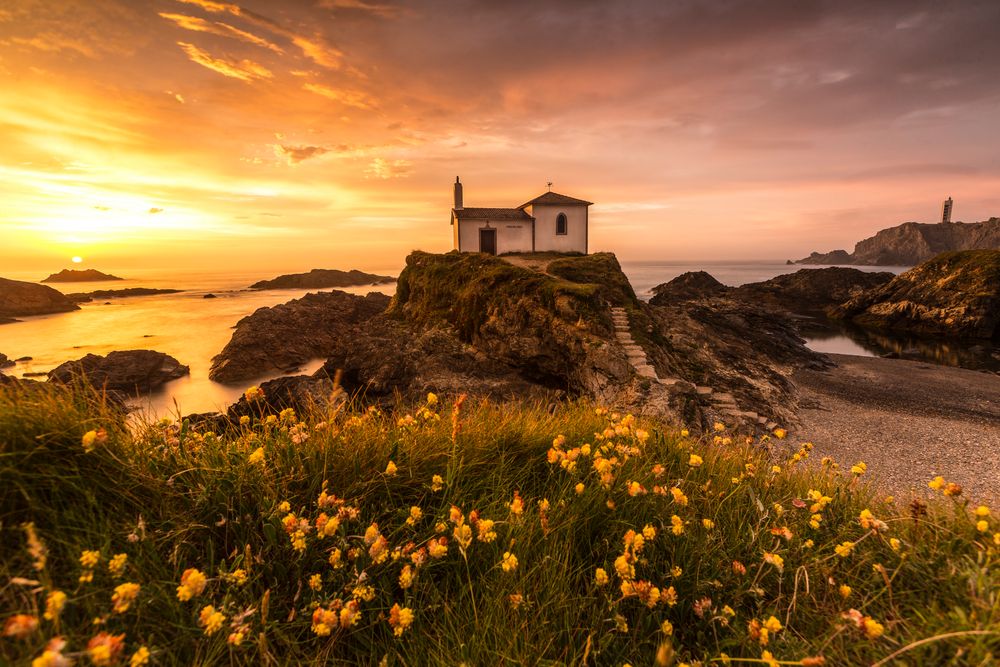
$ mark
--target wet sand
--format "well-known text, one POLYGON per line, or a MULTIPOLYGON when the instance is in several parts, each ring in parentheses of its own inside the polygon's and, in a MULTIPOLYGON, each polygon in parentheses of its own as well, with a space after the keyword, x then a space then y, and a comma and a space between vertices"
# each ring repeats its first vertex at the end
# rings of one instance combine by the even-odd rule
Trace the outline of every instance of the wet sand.
POLYGON ((930 493, 926 483, 938 474, 963 486, 966 495, 975 501, 1000 502, 1000 375, 913 361, 830 354, 837 366, 827 371, 799 370, 792 377, 800 392, 800 427, 791 434, 792 443, 814 442, 814 460, 830 455, 845 468, 861 460, 867 464, 869 481, 900 498, 930 493))

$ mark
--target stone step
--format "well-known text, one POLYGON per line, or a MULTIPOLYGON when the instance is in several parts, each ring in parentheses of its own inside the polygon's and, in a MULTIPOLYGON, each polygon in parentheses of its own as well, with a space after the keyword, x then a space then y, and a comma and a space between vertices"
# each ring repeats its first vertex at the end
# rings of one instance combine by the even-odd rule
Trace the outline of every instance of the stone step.
POLYGON ((708 396, 712 395, 714 390, 710 387, 706 386, 696 386, 696 391, 697 395, 702 396, 708 396))
POLYGON ((632 342, 631 335, 627 332, 616 331, 615 334, 616 338, 623 341, 632 342))
POLYGON ((756 421, 758 418, 758 413, 751 411, 744 411, 740 413, 744 417, 756 421))
POLYGON ((730 402, 735 403, 735 399, 732 394, 728 393, 717 393, 712 396, 712 402, 730 402))
POLYGON ((624 308, 625 307, 611 307, 610 310, 613 314, 623 314, 626 312, 624 308))
POLYGON ((769 421, 765 426, 765 427, 768 431, 772 431, 778 427, 777 423, 773 421, 769 421))
POLYGON ((758 424, 763 425, 767 423, 768 421, 767 417, 761 416, 760 415, 757 419, 758 424))
POLYGON ((742 411, 737 408, 727 408, 729 407, 718 410, 722 414, 737 417, 742 417, 742 411))
POLYGON ((658 378, 659 383, 663 385, 670 386, 677 384, 680 380, 676 378, 666 377, 668 378, 658 378))

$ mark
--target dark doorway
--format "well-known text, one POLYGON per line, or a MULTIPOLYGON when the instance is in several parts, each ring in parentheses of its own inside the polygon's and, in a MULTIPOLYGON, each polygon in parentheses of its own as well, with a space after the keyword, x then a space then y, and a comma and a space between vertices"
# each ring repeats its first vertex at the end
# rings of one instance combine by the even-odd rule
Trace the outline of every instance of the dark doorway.
POLYGON ((496 234, 496 229, 480 229, 480 252, 493 255, 497 255, 496 234))

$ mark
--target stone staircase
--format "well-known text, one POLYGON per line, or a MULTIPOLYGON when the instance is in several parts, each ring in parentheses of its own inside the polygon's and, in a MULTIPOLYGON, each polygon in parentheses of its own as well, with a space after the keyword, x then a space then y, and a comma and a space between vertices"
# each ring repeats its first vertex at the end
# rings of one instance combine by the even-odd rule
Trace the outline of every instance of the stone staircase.
MULTIPOLYGON (((611 313, 616 338, 624 349, 628 360, 638 375, 668 386, 673 385, 680 381, 678 378, 666 377, 659 377, 654 367, 650 364, 643 348, 635 342, 631 335, 628 315, 624 307, 611 307, 611 313)), ((716 412, 739 421, 746 421, 760 426, 770 432, 779 426, 776 422, 755 412, 741 410, 732 394, 716 391, 710 386, 696 386, 697 396, 709 403, 716 412)))

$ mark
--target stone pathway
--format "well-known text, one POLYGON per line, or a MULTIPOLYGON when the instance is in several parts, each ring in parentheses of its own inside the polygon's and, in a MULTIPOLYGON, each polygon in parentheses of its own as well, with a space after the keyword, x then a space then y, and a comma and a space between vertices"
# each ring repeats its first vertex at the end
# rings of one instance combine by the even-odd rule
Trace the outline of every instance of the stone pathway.
MULTIPOLYGON (((627 311, 622 307, 612 307, 611 312, 616 338, 625 350, 628 360, 635 370, 637 374, 668 386, 675 384, 681 380, 671 377, 658 377, 655 368, 650 364, 643 348, 635 342, 631 335, 627 311)), ((720 414, 761 426, 770 432, 779 427, 777 423, 767 417, 751 411, 745 411, 740 408, 732 394, 714 391, 713 387, 697 386, 696 391, 699 397, 709 402, 714 409, 720 414)))

